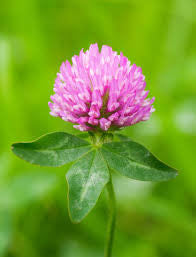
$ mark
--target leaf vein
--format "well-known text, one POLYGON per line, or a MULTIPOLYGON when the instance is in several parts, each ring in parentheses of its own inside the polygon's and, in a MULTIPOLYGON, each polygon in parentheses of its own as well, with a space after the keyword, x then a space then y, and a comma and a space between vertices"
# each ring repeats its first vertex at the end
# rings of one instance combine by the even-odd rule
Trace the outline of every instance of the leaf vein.
MULTIPOLYGON (((110 150, 105 146, 103 147, 106 151, 111 152, 121 157, 122 158, 126 159, 130 161, 136 165, 136 166, 148 169, 148 170, 152 169, 156 170, 160 170, 159 169, 152 167, 149 165, 149 166, 139 163, 135 161, 129 157, 126 157, 123 155, 114 151, 110 150)), ((161 170, 159 171, 163 171, 165 170, 161 170)))
MULTIPOLYGON (((95 157, 95 156, 97 152, 95 150, 95 152, 92 159, 90 166, 90 168, 88 174, 87 182, 84 184, 87 185, 89 184, 89 180, 93 164, 95 157)), ((86 193, 89 186, 86 186, 85 188, 84 186, 81 192, 80 201, 81 202, 84 200, 85 196, 86 193)))

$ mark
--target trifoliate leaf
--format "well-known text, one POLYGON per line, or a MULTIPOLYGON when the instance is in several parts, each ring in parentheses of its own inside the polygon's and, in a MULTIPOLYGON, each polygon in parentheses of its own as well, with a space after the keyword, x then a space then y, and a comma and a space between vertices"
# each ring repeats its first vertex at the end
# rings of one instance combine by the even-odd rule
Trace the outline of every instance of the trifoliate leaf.
POLYGON ((97 201, 102 190, 109 180, 109 171, 106 163, 100 151, 98 150, 93 150, 88 153, 77 161, 71 168, 68 172, 66 176, 68 182, 69 190, 69 209, 71 218, 73 222, 80 222, 91 210, 95 205, 97 201))
POLYGON ((37 164, 43 166, 60 166, 73 161, 77 159, 87 152, 91 149, 90 144, 86 141, 70 134, 63 132, 55 132, 43 136, 36 140, 32 142, 22 143, 16 143, 12 145, 12 151, 19 157, 33 164, 37 164))
POLYGON ((102 149, 102 153, 108 164, 110 168, 119 172, 123 175, 133 179, 144 181, 163 181, 175 178, 177 174, 176 170, 168 166, 159 160, 152 154, 143 146, 135 142, 131 141, 122 141, 120 142, 115 142, 103 144, 102 149))

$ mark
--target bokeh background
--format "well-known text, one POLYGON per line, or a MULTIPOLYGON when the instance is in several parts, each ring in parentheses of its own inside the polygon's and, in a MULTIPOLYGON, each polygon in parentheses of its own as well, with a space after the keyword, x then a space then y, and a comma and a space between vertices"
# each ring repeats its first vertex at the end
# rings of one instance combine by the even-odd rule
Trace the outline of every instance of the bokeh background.
POLYGON ((1 2, 0 13, 0 257, 102 257, 106 229, 107 207, 107 197, 103 191, 97 206, 80 225, 74 225, 70 222, 67 209, 67 189, 65 174, 68 166, 57 168, 40 168, 21 161, 11 153, 10 146, 13 142, 33 140, 43 134, 55 131, 66 131, 75 133, 71 125, 57 118, 49 116, 48 100, 52 92, 55 77, 63 60, 71 60, 72 54, 78 54, 81 48, 87 49, 91 43, 106 44, 112 46, 114 50, 123 52, 130 60, 143 68, 151 95, 156 97, 155 105, 156 111, 149 121, 127 128, 123 132, 147 147, 162 160, 179 170, 180 174, 175 180, 162 183, 137 182, 119 176, 115 176, 115 190, 117 195, 118 207, 117 227, 113 257, 196 257, 196 251, 196 84, 196 1, 192 0, 99 0, 90 1, 42 0, 13 0, 1 2))

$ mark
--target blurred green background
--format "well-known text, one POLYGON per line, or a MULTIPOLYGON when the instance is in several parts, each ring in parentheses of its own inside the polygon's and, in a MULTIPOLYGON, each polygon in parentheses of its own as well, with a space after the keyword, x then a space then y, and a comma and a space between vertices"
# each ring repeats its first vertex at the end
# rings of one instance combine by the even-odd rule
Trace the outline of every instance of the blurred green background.
POLYGON ((0 181, 0 257, 102 257, 106 229, 107 207, 107 198, 104 191, 98 204, 89 216, 80 225, 72 225, 69 219, 67 208, 67 188, 65 176, 68 165, 61 168, 40 168, 24 162, 13 155, 10 150, 10 145, 17 141, 30 141, 45 133, 55 131, 66 131, 75 133, 71 125, 49 115, 48 101, 53 89, 54 81, 62 61, 71 60, 72 54, 78 54, 81 48, 87 49, 91 43, 106 44, 112 46, 114 50, 123 52, 132 62, 142 67, 151 95, 156 97, 155 105, 156 111, 149 121, 125 129, 124 133, 146 146, 158 157, 180 171, 180 175, 175 180, 163 183, 136 182, 119 176, 115 176, 115 187, 118 203, 117 227, 113 257, 196 257, 196 251, 196 121, 196 2, 192 0, 131 0, 69 1, 55 0, 14 0, 1 2, 0 13, 0 181))

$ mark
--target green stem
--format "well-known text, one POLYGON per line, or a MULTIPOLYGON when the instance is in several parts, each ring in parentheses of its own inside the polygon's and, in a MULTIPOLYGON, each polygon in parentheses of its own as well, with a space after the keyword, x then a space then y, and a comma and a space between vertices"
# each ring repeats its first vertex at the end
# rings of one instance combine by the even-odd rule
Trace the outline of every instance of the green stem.
POLYGON ((107 188, 109 200, 109 212, 108 229, 105 248, 105 253, 104 257, 111 257, 112 255, 112 249, 114 237, 115 228, 116 218, 116 204, 115 195, 113 187, 112 178, 110 178, 110 180, 108 184, 107 183, 107 188))
POLYGON ((106 131, 107 132, 103 131, 105 132, 101 131, 96 131, 92 132, 90 131, 88 132, 92 143, 94 146, 98 147, 102 146, 103 143, 111 142, 113 138, 113 134, 106 131))

